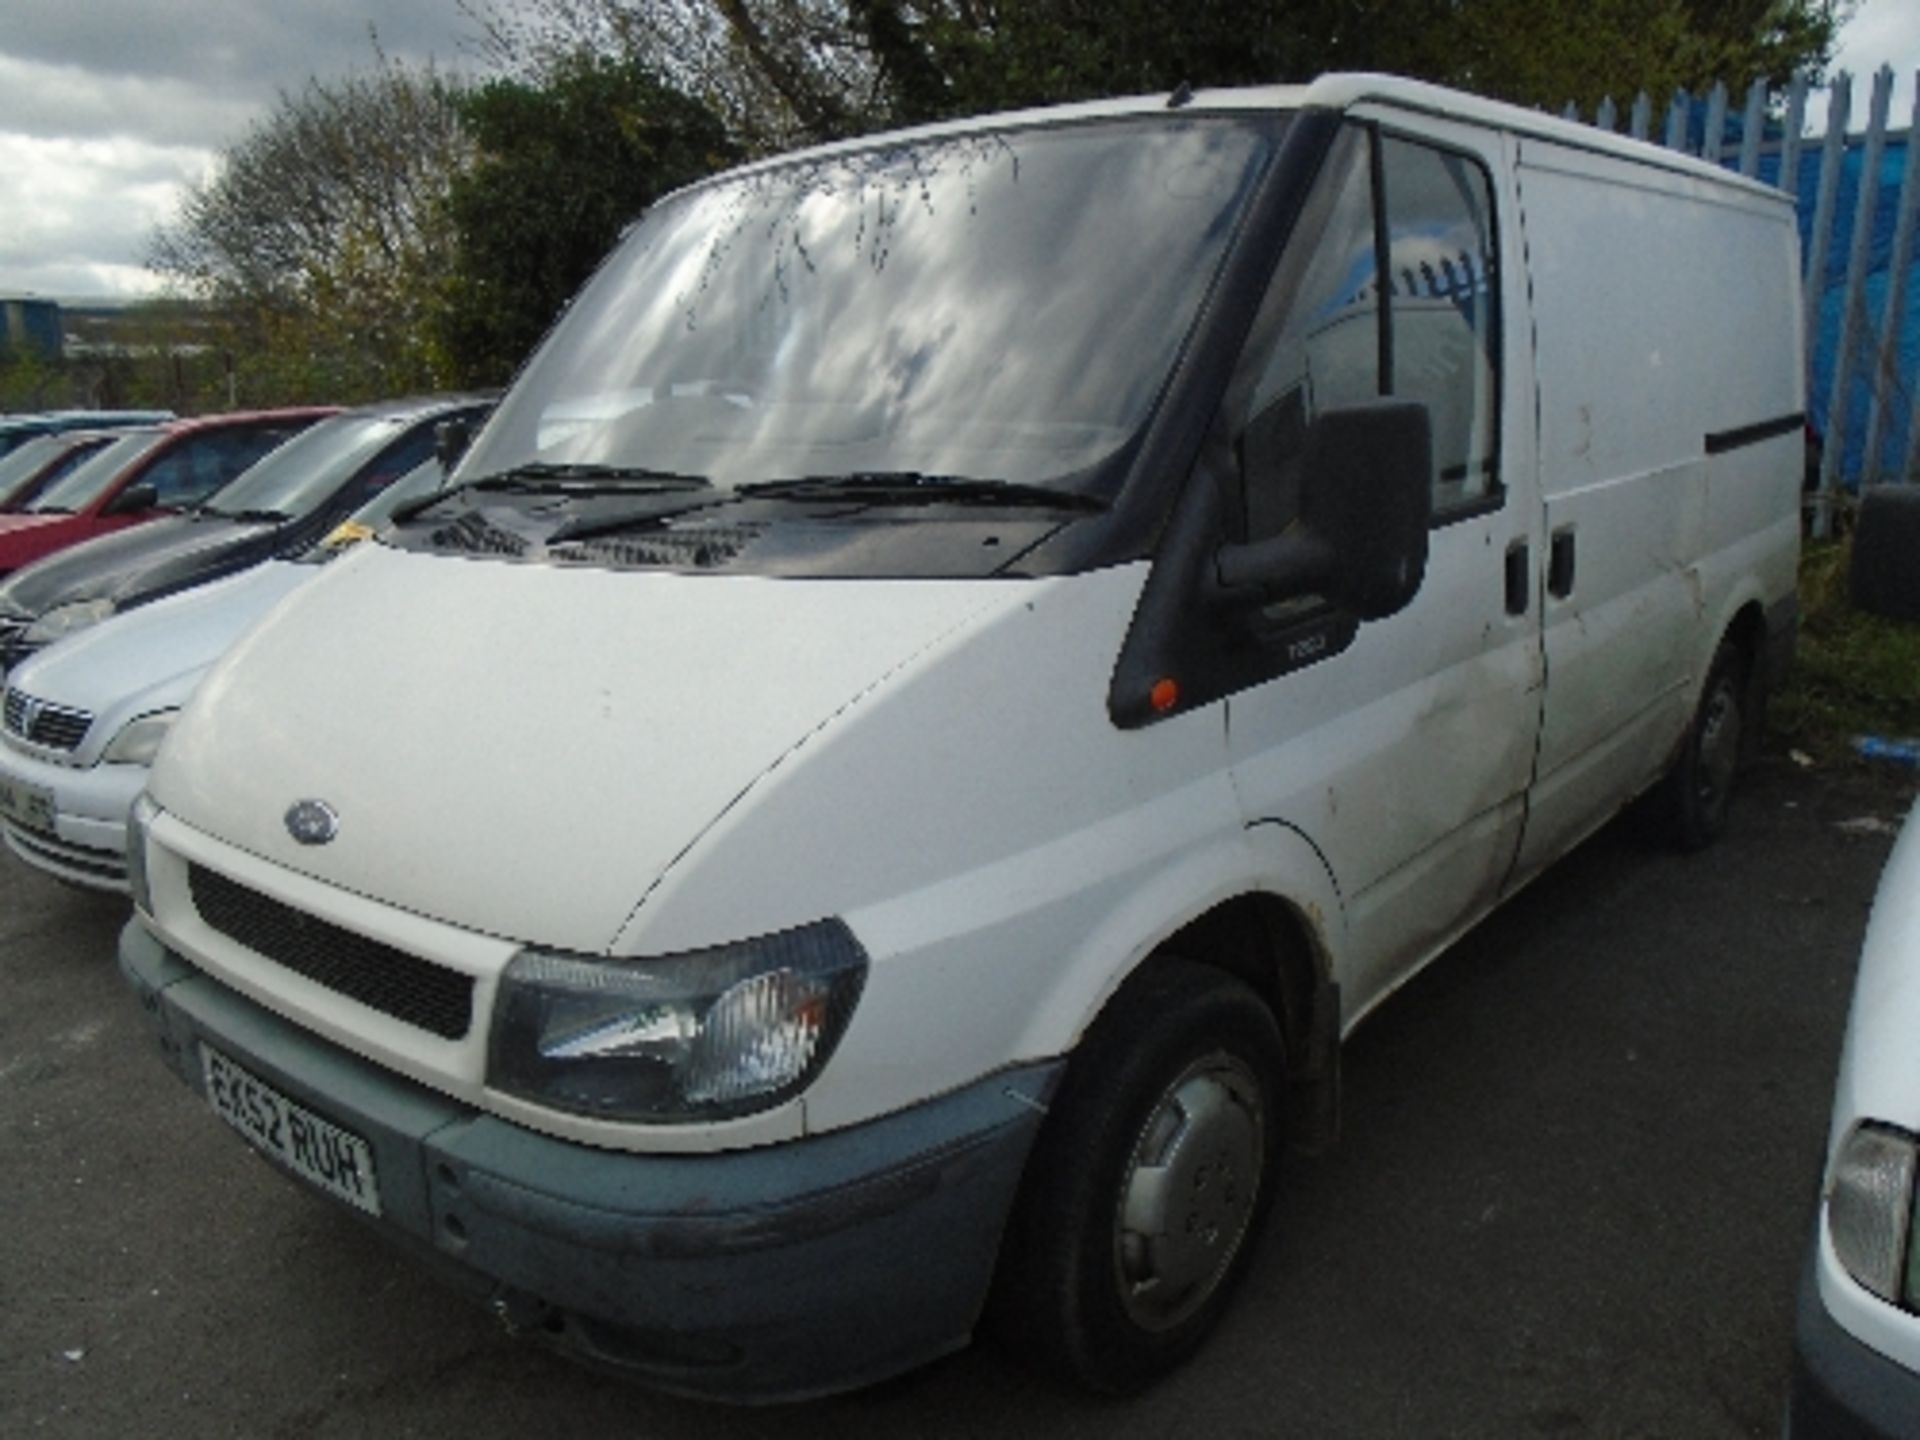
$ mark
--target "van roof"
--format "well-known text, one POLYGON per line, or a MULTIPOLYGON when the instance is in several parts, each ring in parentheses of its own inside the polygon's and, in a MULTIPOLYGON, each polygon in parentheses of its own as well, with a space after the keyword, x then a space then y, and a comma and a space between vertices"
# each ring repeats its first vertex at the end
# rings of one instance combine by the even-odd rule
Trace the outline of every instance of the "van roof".
POLYGON ((897 142, 963 135, 1039 123, 1152 114, 1244 111, 1267 112, 1312 107, 1340 111, 1371 102, 1551 141, 1737 188, 1787 204, 1791 200, 1777 189, 1704 160, 1592 126, 1426 82, 1381 74, 1355 72, 1325 74, 1308 84, 1197 90, 1177 111, 1170 111, 1167 92, 987 114, 867 135, 772 156, 725 173, 753 172, 803 160, 846 154, 897 142))

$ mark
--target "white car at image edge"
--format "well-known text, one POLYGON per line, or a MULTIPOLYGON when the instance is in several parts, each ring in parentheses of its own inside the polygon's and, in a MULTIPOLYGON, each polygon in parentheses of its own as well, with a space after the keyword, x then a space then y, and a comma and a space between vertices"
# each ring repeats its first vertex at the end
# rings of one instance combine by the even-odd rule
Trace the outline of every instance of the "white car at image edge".
POLYGON ((91 888, 126 892, 125 842, 127 813, 144 786, 154 753, 209 665, 278 602, 315 573, 310 565, 278 559, 117 617, 26 661, 7 677, 0 740, 0 833, 15 856, 61 880, 91 888))
POLYGON ((1787 1435, 1794 1437, 1920 1437, 1920 1232, 1915 1223, 1920 1156, 1920 902, 1920 807, 1915 807, 1894 849, 1878 888, 1858 970, 1837 1080, 1818 1223, 1800 1293, 1787 1435))

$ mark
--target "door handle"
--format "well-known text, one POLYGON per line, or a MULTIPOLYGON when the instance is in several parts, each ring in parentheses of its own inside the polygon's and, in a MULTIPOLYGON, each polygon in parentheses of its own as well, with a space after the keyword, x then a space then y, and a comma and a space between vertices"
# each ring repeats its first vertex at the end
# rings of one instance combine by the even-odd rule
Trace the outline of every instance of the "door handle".
POLYGON ((1509 544, 1505 556, 1505 608, 1507 614, 1516 616, 1526 614, 1529 607, 1531 574, 1528 542, 1524 539, 1516 539, 1509 544))
POLYGON ((1551 538, 1547 585, 1548 591, 1554 598, 1563 599, 1570 595, 1574 587, 1576 566, 1575 534, 1572 526, 1554 532, 1551 538))

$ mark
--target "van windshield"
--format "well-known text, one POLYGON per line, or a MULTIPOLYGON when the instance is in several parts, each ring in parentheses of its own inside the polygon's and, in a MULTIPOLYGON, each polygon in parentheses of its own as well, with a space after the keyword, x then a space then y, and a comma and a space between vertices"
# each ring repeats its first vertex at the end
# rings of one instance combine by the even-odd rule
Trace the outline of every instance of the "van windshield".
POLYGON ((1281 116, 1163 116, 946 136, 770 166, 683 192, 648 212, 567 312, 459 469, 460 483, 513 474, 624 472, 727 489, 772 481, 843 477, 944 477, 1067 489, 1100 488, 1097 467, 1136 434, 1151 410, 1284 122, 1281 116))

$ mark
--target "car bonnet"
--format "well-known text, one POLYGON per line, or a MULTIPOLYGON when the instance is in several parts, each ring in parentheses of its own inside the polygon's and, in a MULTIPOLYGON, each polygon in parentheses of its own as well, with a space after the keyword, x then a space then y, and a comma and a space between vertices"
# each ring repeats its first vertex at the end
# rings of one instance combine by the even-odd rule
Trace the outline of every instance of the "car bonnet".
POLYGON ((151 786, 157 803, 200 831, 292 870, 407 910, 492 935, 584 952, 606 951, 650 885, 771 766, 924 649, 1025 595, 1024 581, 822 580, 626 572, 425 556, 368 545, 325 571, 254 630, 208 675, 158 761, 151 786), (291 806, 320 800, 338 814, 337 834, 326 845, 299 844, 286 821, 291 806))

